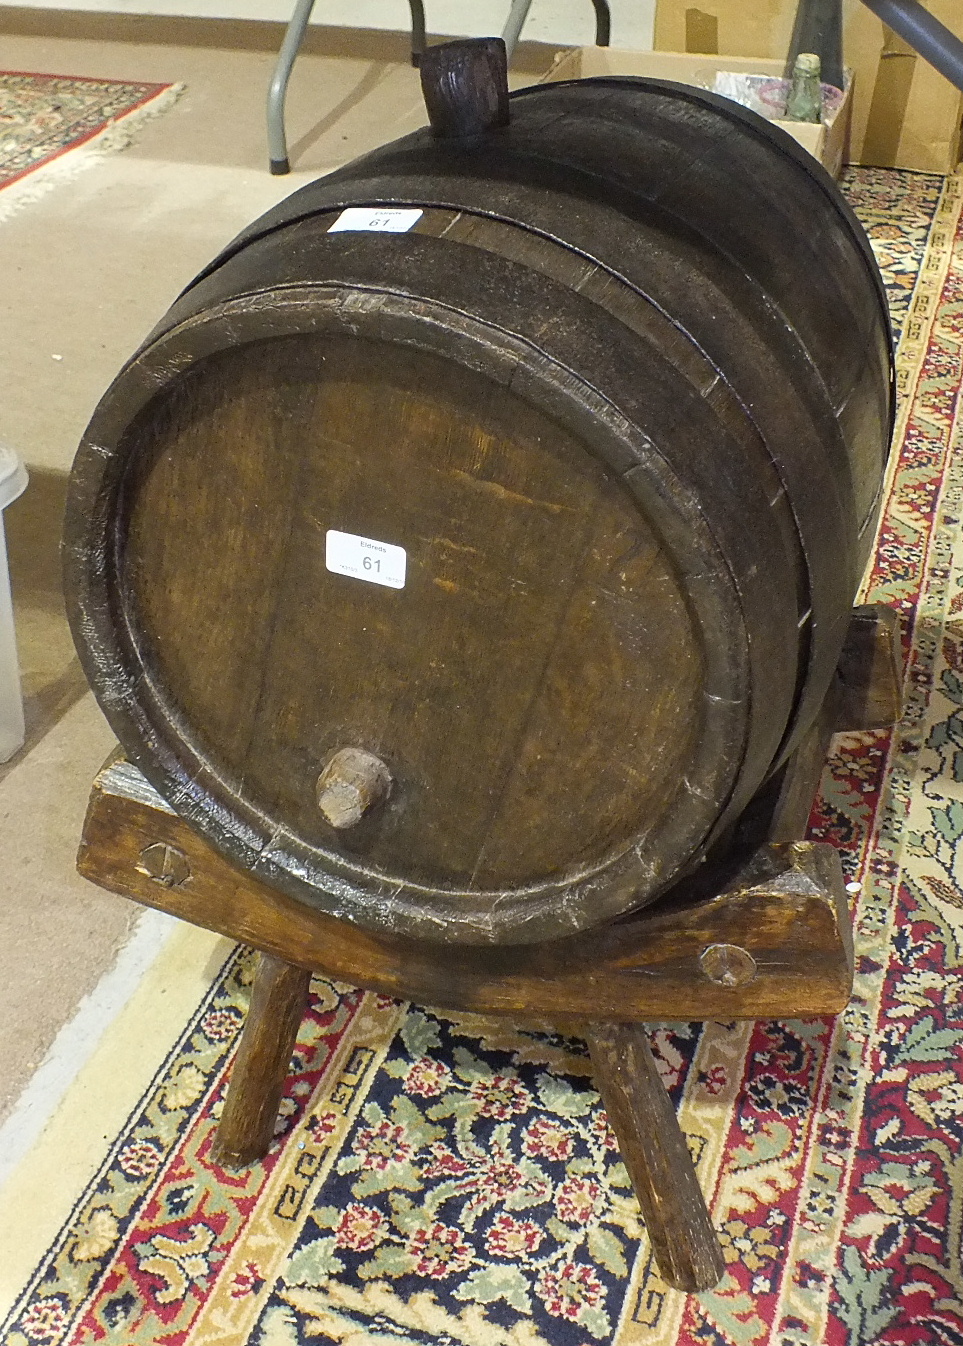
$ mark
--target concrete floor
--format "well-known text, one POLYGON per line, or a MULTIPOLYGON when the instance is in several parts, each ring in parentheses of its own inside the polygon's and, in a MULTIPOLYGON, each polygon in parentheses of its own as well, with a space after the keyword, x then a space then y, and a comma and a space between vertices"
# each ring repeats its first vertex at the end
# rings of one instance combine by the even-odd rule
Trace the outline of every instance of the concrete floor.
MULTIPOLYGON (((405 36, 313 28, 293 80, 288 111, 290 151, 297 171, 288 178, 271 178, 265 170, 263 100, 281 31, 277 25, 124 19, 0 8, 0 69, 186 83, 186 92, 173 108, 139 132, 135 144, 53 190, 0 225, 0 436, 27 460, 32 484, 5 515, 28 723, 27 747, 0 771, 0 1120, 6 1116, 60 1029, 104 974, 139 918, 140 909, 77 878, 73 866, 90 782, 113 745, 112 736, 87 690, 67 631, 60 589, 58 543, 67 475, 76 444, 94 405, 115 372, 183 286, 240 228, 302 182, 423 121, 417 72, 410 67, 405 36)), ((529 45, 516 58, 519 82, 531 82, 548 65, 554 49, 529 45)))

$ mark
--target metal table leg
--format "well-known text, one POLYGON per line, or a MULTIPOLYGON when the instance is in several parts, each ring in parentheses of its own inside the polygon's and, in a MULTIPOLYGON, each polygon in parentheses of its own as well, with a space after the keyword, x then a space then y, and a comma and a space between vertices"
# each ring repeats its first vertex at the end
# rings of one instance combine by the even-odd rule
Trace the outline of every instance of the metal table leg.
POLYGON ((596 18, 596 39, 595 46, 606 47, 610 45, 611 19, 609 6, 606 0, 592 0, 596 18))
POLYGON ((316 0, 297 0, 295 10, 286 30, 268 92, 267 107, 267 128, 270 172, 275 175, 287 174, 290 170, 285 132, 284 113, 285 98, 290 75, 316 0))
MULTIPOLYGON (((502 34, 508 57, 510 62, 531 8, 532 0, 512 0, 509 16, 502 34)), ((596 46, 608 46, 610 41, 611 18, 607 0, 592 0, 596 21, 596 46)))
POLYGON ((412 33, 411 44, 411 57, 412 65, 418 66, 421 54, 425 51, 427 44, 425 13, 422 0, 409 0, 412 33))
POLYGON ((502 33, 502 37, 505 44, 508 60, 510 61, 531 7, 532 0, 512 0, 510 12, 505 26, 502 33))
MULTIPOLYGON (((285 133, 285 100, 290 75, 314 7, 315 0, 297 0, 294 13, 287 27, 269 88, 267 103, 267 126, 270 172, 275 175, 287 174, 290 170, 285 133)), ((425 12, 422 0, 408 0, 411 19, 411 63, 416 66, 427 44, 425 12)), ((594 3, 605 3, 605 0, 593 0, 594 3)))
MULTIPOLYGON (((285 100, 291 72, 314 7, 315 0, 296 0, 294 13, 287 27, 268 91, 267 106, 267 130, 270 172, 275 175, 287 174, 290 170, 285 130, 285 100)), ((502 36, 510 60, 528 16, 533 0, 513 0, 502 36)), ((408 0, 412 29, 411 50, 412 64, 417 65, 427 43, 425 14, 423 0, 408 0)), ((610 13, 607 0, 592 0, 596 18, 596 45, 608 46, 610 37, 610 13)))
POLYGON ((864 4, 952 83, 963 90, 963 43, 916 0, 863 0, 864 4))

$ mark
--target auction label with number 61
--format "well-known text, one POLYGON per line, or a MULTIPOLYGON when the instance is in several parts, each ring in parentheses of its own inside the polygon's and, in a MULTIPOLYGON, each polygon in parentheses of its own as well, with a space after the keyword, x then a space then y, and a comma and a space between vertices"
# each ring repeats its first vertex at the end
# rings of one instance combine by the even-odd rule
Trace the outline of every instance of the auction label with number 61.
POLYGON ((423 210, 416 208, 386 208, 350 207, 342 211, 338 218, 330 227, 327 232, 361 231, 371 231, 397 233, 409 232, 423 215, 423 210))
POLYGON ((325 560, 327 570, 336 573, 398 589, 405 587, 406 571, 406 550, 395 545, 335 530, 327 530, 325 560))

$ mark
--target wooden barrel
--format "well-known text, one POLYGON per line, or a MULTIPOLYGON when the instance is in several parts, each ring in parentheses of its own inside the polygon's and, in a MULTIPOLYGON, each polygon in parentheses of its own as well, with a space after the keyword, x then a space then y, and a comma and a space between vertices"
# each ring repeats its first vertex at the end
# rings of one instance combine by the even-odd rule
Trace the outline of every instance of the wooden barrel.
POLYGON ((291 895, 352 922, 431 940, 512 944, 566 936, 648 904, 704 858, 810 726, 829 686, 874 530, 893 410, 891 344, 884 293, 866 238, 830 177, 784 133, 722 98, 664 81, 608 78, 526 88, 510 97, 510 123, 483 135, 418 131, 299 191, 245 232, 180 298, 103 397, 77 455, 68 507, 66 568, 73 627, 89 678, 124 748, 171 804, 234 861, 291 895))

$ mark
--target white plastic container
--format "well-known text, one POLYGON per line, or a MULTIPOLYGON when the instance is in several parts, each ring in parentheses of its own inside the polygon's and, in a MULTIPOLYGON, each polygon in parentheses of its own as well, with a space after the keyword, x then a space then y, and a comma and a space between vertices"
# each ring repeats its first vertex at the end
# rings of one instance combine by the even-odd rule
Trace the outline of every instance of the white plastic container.
POLYGON ((3 512, 25 489, 28 479, 26 469, 17 455, 10 449, 0 443, 0 762, 6 762, 23 745, 25 734, 23 705, 14 624, 3 516, 3 512))

